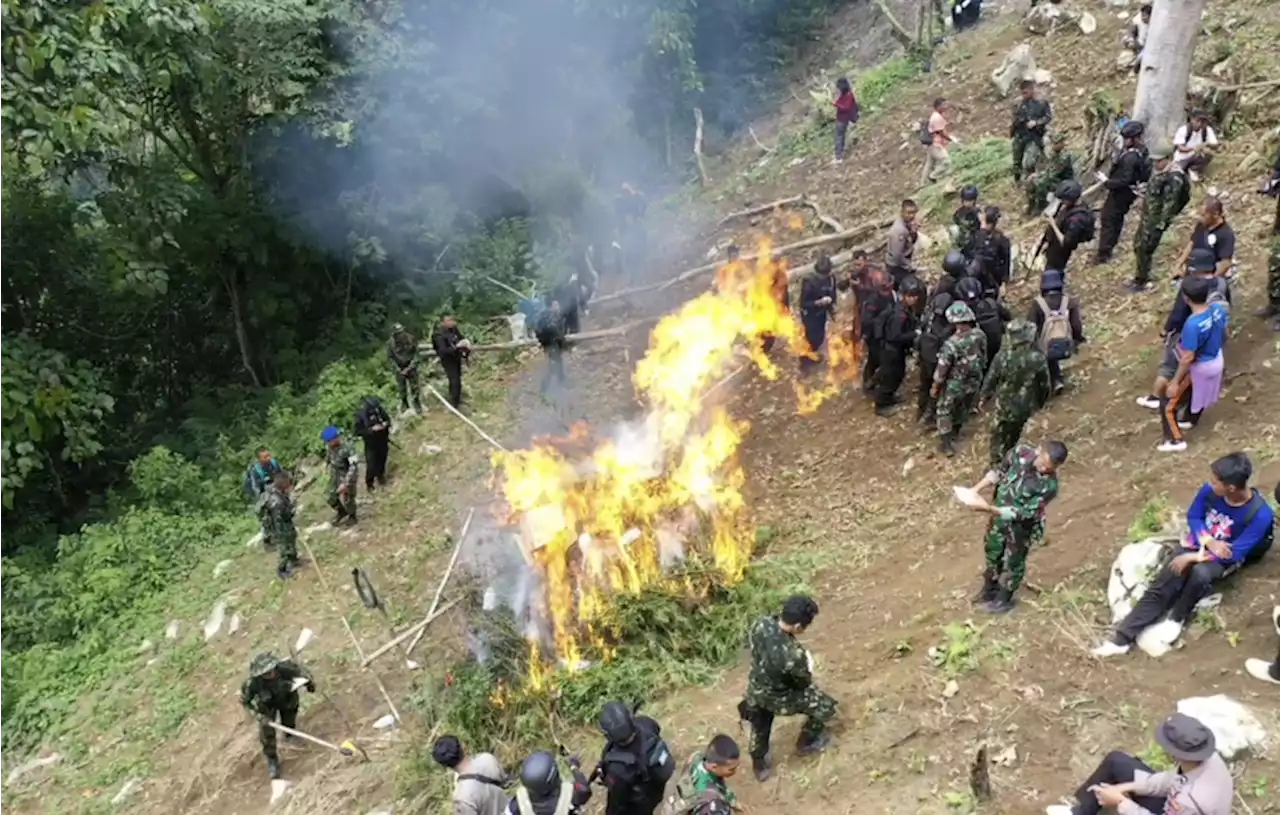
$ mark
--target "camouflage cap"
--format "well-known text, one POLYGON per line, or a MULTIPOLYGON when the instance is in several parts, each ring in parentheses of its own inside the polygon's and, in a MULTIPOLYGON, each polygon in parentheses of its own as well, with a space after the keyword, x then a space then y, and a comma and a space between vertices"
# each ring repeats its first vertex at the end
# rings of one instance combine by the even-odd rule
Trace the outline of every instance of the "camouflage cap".
POLYGON ((1065 132, 1056 131, 1050 134, 1050 142, 1054 144, 1065 144, 1068 138, 1065 132))
POLYGON ((954 302, 946 309, 946 318, 948 322, 954 324, 970 322, 975 322, 976 318, 972 310, 967 303, 960 302, 954 302))
POLYGON ((399 333, 405 330, 403 324, 397 322, 393 324, 392 329, 392 333, 399 333))
POLYGON ((264 675, 275 669, 280 660, 272 654, 268 652, 261 652, 256 655, 251 662, 250 669, 251 676, 255 677, 259 677, 264 675))
POLYGON ((1030 321, 1023 319, 1015 319, 1009 325, 1007 330, 1011 338, 1016 341, 1025 344, 1029 344, 1035 341, 1037 333, 1036 326, 1030 321))
POLYGON ((1172 142, 1168 139, 1163 138, 1156 141, 1154 145, 1149 148, 1149 155, 1152 160, 1161 160, 1169 158, 1173 155, 1174 149, 1172 142))

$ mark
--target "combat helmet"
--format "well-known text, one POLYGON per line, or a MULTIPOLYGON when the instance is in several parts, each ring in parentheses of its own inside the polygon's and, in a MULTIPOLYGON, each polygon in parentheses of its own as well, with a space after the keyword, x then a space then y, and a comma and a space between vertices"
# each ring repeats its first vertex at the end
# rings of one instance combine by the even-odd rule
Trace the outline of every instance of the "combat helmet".
POLYGON ((970 184, 963 187, 960 192, 960 197, 962 201, 976 201, 979 197, 979 188, 975 185, 970 184))
POLYGON ((982 293, 982 283, 972 276, 967 276, 957 281, 954 287, 954 292, 962 302, 972 302, 981 299, 982 293))
POLYGON ((965 274, 967 270, 967 264, 964 255, 959 251, 954 249, 947 252, 943 260, 942 265, 945 272, 953 277, 959 278, 965 274))
POLYGON ((521 765, 520 776, 521 783, 533 800, 542 800, 550 797, 560 789, 560 779, 559 770, 554 756, 547 751, 537 751, 528 756, 521 765))
POLYGON ((910 274, 903 277, 899 284, 899 292, 902 296, 915 295, 921 295, 925 294, 925 287, 923 282, 916 275, 910 274))
POLYGON ((970 306, 963 302, 954 302, 946 309, 946 319, 950 324, 971 323, 976 322, 976 318, 970 306))
POLYGON ((1145 131, 1145 124, 1139 121, 1129 121, 1120 129, 1120 135, 1126 139, 1141 138, 1145 131))
POLYGON ((275 669, 280 661, 277 657, 268 652, 260 652, 252 659, 250 667, 250 673, 252 677, 261 677, 275 669))
POLYGON ((1055 195, 1059 200, 1073 202, 1079 200, 1083 194, 1083 190, 1079 182, 1074 180, 1069 179, 1062 182, 1058 185, 1055 191, 1055 195))
POLYGON ((1161 160, 1170 158, 1174 152, 1174 147, 1170 140, 1162 138, 1156 141, 1149 149, 1149 155, 1152 160, 1161 160))

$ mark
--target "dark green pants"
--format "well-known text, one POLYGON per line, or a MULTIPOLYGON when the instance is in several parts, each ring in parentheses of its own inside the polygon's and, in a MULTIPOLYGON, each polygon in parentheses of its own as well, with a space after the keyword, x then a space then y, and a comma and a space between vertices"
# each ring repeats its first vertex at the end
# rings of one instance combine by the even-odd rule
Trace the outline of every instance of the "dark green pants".
POLYGON ((823 733, 827 723, 836 715, 837 701, 811 685, 802 691, 765 699, 761 698, 745 701, 740 710, 751 725, 751 737, 749 753, 754 759, 762 759, 769 751, 773 720, 777 716, 806 715, 807 719, 801 730, 800 742, 811 741, 823 733))
MULTIPOLYGON (((296 730, 299 702, 296 693, 292 698, 291 704, 269 712, 266 714, 268 718, 273 720, 277 718, 283 726, 296 730)), ((278 761, 277 744, 277 731, 273 728, 264 723, 259 723, 259 735, 264 755, 268 759, 278 761)))
POLYGON ((986 571, 984 577, 989 581, 998 581, 1006 571, 1008 576, 1005 586, 1011 594, 1016 592, 1024 578, 1028 553, 1035 540, 1042 534, 1042 525, 1038 522, 1008 521, 1001 518, 993 518, 989 524, 985 540, 986 571))
POLYGON ((997 414, 991 422, 990 433, 989 462, 992 468, 998 467, 1008 452, 1018 443, 1024 427, 1030 416, 1029 414, 1011 414, 1005 415, 997 414))

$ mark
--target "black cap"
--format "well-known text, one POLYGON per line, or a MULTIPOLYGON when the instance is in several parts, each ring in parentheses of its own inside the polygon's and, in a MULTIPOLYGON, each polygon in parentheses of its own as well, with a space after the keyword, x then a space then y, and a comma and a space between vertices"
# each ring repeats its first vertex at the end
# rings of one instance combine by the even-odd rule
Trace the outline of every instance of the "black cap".
POLYGON ((1155 741, 1171 756, 1177 759, 1200 762, 1209 759, 1216 751, 1216 742, 1213 732, 1197 719, 1180 713, 1174 713, 1157 727, 1154 734, 1155 741))
POLYGON ((1145 126, 1142 122, 1136 121, 1129 121, 1121 129, 1120 133, 1122 137, 1128 139, 1142 137, 1145 131, 1145 126))
POLYGON ((1217 263, 1216 256, 1212 250, 1201 248, 1195 248, 1190 254, 1187 265, 1188 270, 1192 272, 1210 272, 1215 270, 1217 263))

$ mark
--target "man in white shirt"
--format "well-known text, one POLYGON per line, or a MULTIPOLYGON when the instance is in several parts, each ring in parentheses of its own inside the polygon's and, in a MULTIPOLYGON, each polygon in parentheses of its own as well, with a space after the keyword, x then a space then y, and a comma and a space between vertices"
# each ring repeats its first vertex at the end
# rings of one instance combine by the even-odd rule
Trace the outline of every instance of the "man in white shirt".
POLYGON ((1207 112, 1201 109, 1194 109, 1191 114, 1189 121, 1177 129, 1174 137, 1175 153, 1175 161, 1185 169, 1193 181, 1199 181, 1199 174, 1206 168, 1219 144, 1216 134, 1208 122, 1209 116, 1207 112))

